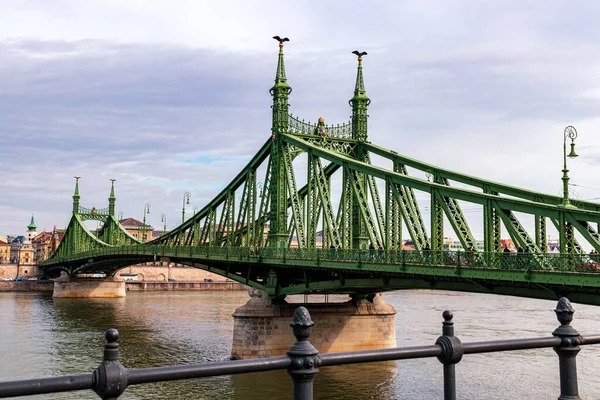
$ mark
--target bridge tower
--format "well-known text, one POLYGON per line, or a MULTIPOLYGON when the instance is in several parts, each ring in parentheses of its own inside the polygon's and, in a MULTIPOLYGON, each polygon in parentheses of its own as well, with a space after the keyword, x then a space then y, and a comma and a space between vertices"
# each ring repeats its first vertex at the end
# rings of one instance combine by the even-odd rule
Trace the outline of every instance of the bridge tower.
MULTIPOLYGON (((367 130, 368 108, 371 101, 367 96, 364 84, 362 65, 362 57, 366 52, 359 53, 357 50, 358 60, 358 66, 354 94, 352 98, 349 102, 352 108, 352 138, 358 142, 351 155, 355 159, 362 162, 367 162, 367 152, 364 146, 367 140, 367 130)), ((353 196, 347 196, 347 201, 352 203, 347 205, 347 210, 351 210, 351 223, 350 227, 351 248, 360 249, 366 249, 369 245, 369 236, 365 222, 361 214, 361 210, 357 193, 367 193, 367 178, 364 173, 353 171, 347 168, 344 171, 344 184, 346 189, 346 193, 353 193, 353 196), (352 190, 352 182, 354 178, 355 190, 352 190)))
MULTIPOLYGON (((288 132, 289 98, 292 89, 287 82, 285 70, 283 47, 288 38, 280 39, 276 38, 279 42, 279 50, 277 68, 274 86, 269 90, 273 98, 272 109, 272 138, 271 151, 270 214, 269 247, 287 248, 289 237, 287 230, 287 191, 285 161, 285 150, 286 143, 278 137, 278 133, 288 132)), ((270 184, 265 181, 265 185, 270 184)))
POLYGON ((77 214, 79 212, 79 208, 80 196, 79 191, 78 182, 80 178, 76 176, 75 179, 76 179, 76 183, 74 193, 72 197, 73 197, 73 214, 77 214))

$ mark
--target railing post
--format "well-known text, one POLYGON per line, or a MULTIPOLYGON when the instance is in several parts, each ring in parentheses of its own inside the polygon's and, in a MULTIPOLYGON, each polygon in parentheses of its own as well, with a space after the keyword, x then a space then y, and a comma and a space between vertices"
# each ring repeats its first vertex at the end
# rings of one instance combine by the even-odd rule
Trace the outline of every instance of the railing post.
POLYGON ((555 312, 558 320, 562 324, 552 334, 562 339, 560 346, 553 348, 559 357, 560 385, 560 395, 557 400, 579 400, 576 361, 576 356, 580 350, 579 345, 581 342, 579 333, 569 324, 573 318, 574 310, 570 302, 567 298, 563 297, 559 299, 555 312))
POLYGON ((445 310, 442 315, 444 319, 442 331, 443 336, 440 336, 436 341, 436 345, 440 346, 442 350, 442 354, 438 358, 439 361, 444 364, 444 400, 456 400, 456 389, 455 366, 462 358, 464 351, 463 346, 459 338, 454 336, 454 328, 452 320, 453 316, 452 312, 448 310, 445 310))
POLYGON ((314 324, 307 309, 301 306, 296 309, 294 313, 293 320, 290 325, 293 329, 293 333, 297 341, 287 352, 287 354, 291 361, 288 371, 294 382, 294 400, 313 400, 313 381, 321 363, 318 351, 308 340, 310 336, 311 329, 314 324))
POLYGON ((116 329, 108 329, 105 335, 106 341, 103 361, 93 373, 93 390, 104 400, 110 400, 117 399, 125 390, 128 383, 127 370, 119 361, 119 343, 118 345, 119 334, 116 329))

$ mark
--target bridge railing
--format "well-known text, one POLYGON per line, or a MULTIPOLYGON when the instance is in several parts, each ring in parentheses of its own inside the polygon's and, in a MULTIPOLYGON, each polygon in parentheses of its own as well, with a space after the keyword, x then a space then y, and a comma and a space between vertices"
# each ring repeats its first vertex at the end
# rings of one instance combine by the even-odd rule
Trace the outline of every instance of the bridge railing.
POLYGON ((291 377, 293 384, 293 399, 298 400, 313 400, 313 381, 320 367, 348 364, 435 357, 443 364, 443 388, 445 400, 456 400, 456 383, 455 366, 465 355, 527 349, 553 348, 559 357, 560 399, 579 399, 576 358, 583 345, 600 344, 600 335, 581 336, 571 325, 574 311, 568 299, 561 297, 555 310, 560 326, 552 332, 553 336, 464 343, 454 335, 453 316, 450 311, 443 311, 442 334, 433 345, 362 351, 319 354, 316 348, 308 341, 313 323, 307 309, 303 307, 296 309, 291 324, 296 341, 284 356, 258 359, 134 369, 125 368, 119 361, 119 334, 114 328, 106 331, 106 339, 103 362, 90 374, 69 375, 25 380, 0 382, 0 398, 93 389, 103 399, 117 399, 130 386, 148 383, 286 369, 291 377))
POLYGON ((457 251, 435 251, 367 249, 363 250, 351 249, 335 249, 309 248, 305 249, 289 248, 288 249, 235 247, 132 245, 134 246, 115 246, 80 253, 54 260, 54 263, 79 259, 92 259, 99 256, 112 256, 142 255, 168 257, 217 259, 244 262, 259 262, 263 259, 300 260, 322 263, 327 261, 366 264, 380 264, 399 265, 403 268, 410 265, 421 266, 484 269, 572 272, 600 273, 600 260, 597 255, 580 254, 491 252, 457 251))

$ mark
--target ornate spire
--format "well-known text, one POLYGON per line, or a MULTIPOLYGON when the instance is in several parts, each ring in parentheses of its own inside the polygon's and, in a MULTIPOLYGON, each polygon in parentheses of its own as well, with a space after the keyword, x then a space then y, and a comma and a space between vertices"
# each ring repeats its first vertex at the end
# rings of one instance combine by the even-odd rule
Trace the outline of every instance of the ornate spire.
POLYGON ((270 90, 272 91, 277 88, 281 87, 282 88, 290 88, 287 82, 285 70, 283 49, 284 45, 284 42, 289 41, 287 37, 282 39, 278 36, 272 37, 279 42, 279 48, 278 61, 274 87, 270 90))
POLYGON ((360 52, 356 50, 352 53, 358 56, 358 65, 356 82, 355 86, 354 95, 350 101, 352 108, 352 122, 353 138, 360 141, 367 141, 367 116, 368 118, 367 110, 370 100, 366 94, 364 83, 362 67, 362 57, 368 53, 364 52, 360 52))
POLYGON ((34 217, 33 213, 31 217, 30 224, 27 226, 28 230, 29 231, 35 231, 37 227, 34 221, 34 217))
POLYGON ((73 213, 78 213, 79 211, 79 202, 80 198, 78 186, 78 181, 80 178, 79 176, 75 176, 76 182, 73 198, 73 213))
POLYGON ((289 105, 288 101, 292 88, 288 85, 285 71, 283 47, 285 42, 290 40, 287 38, 281 38, 277 36, 272 37, 279 42, 279 49, 277 69, 274 86, 269 90, 273 98, 273 116, 272 127, 273 131, 287 131, 287 125, 289 105))
POLYGON ((109 203, 109 214, 111 215, 115 215, 115 201, 116 199, 114 191, 114 181, 115 183, 116 179, 110 179, 111 181, 111 191, 108 199, 109 203))

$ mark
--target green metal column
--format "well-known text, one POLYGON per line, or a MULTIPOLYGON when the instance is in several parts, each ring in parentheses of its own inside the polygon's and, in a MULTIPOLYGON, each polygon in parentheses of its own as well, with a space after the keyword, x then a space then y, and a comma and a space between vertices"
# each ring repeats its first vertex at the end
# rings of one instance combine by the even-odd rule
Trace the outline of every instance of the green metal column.
MULTIPOLYGON (((362 66, 362 53, 358 53, 358 63, 357 76, 355 86, 354 95, 350 101, 352 108, 352 138, 359 142, 350 155, 357 160, 367 162, 367 152, 363 145, 367 140, 367 128, 368 108, 370 101, 366 94, 363 77, 362 66)), ((351 244, 352 248, 359 249, 366 249, 369 245, 369 236, 367 232, 366 222, 362 219, 359 201, 356 193, 353 191, 352 201, 351 220, 352 231, 351 244)), ((365 174, 356 172, 356 185, 362 193, 367 193, 367 180, 365 174)), ((347 184, 352 178, 345 173, 344 179, 347 184)))
POLYGON ((444 250, 443 246, 444 230, 444 218, 443 210, 440 203, 438 194, 436 189, 432 187, 431 194, 431 204, 430 208, 431 216, 431 250, 435 252, 440 252, 444 250))
POLYGON ((402 215, 400 210, 400 206, 393 191, 393 183, 386 179, 385 210, 385 223, 386 235, 385 243, 386 249, 392 250, 401 250, 402 246, 402 215))
POLYGON ((255 229, 256 213, 257 193, 256 170, 252 169, 248 171, 248 173, 246 185, 247 189, 247 208, 246 235, 246 239, 243 245, 246 246, 252 246, 255 242, 255 229))
POLYGON ((559 230, 559 243, 560 253, 563 254, 567 253, 566 235, 565 226, 565 212, 563 211, 559 211, 559 222, 558 226, 559 230))
POLYGON ((287 224, 287 195, 285 161, 285 142, 278 137, 278 133, 284 133, 288 131, 289 99, 289 95, 292 90, 287 81, 285 72, 283 48, 283 42, 280 42, 277 69, 275 80, 275 85, 269 90, 273 98, 272 113, 272 142, 270 159, 271 163, 271 173, 270 192, 271 200, 269 221, 270 219, 269 242, 269 246, 279 248, 287 248, 289 238, 287 224))
POLYGON ((487 200, 483 208, 484 214, 484 252, 489 253, 494 251, 494 220, 493 207, 491 203, 491 200, 487 200))
POLYGON ((546 229, 546 217, 539 215, 535 215, 535 230, 536 244, 539 249, 543 252, 547 252, 546 229))

